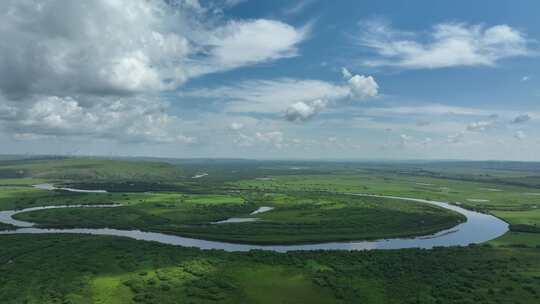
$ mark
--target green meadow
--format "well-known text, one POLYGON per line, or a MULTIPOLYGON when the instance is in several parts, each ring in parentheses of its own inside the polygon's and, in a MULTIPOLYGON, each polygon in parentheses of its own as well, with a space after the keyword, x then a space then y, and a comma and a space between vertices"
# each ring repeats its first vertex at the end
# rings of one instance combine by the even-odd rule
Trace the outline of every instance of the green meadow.
MULTIPOLYGON (((104 227, 153 231, 211 240, 258 244, 289 244, 401 237, 427 234, 454 226, 465 219, 459 214, 421 203, 350 195, 356 193, 388 195, 445 201, 497 216, 510 224, 510 231, 499 238, 474 246, 451 248, 356 251, 324 251, 279 253, 263 251, 232 253, 171 246, 114 237, 75 235, 0 235, 0 303, 57 304, 116 303, 538 303, 540 295, 540 183, 535 171, 516 164, 431 164, 292 163, 288 162, 171 161, 76 159, 14 160, 0 161, 0 211, 52 205, 75 205, 118 204, 122 207, 103 209, 55 209, 21 213, 15 218, 34 222, 43 227, 104 227), (108 189, 109 193, 77 193, 59 190, 49 191, 32 188, 39 183, 90 189, 108 189), (211 224, 231 217, 258 218, 255 222, 223 224, 211 224), (255 215, 249 214, 263 206, 275 209, 255 215), (200 173, 208 173, 204 178, 192 178, 200 173)), ((0 231, 13 227, 1 224, 0 231)))

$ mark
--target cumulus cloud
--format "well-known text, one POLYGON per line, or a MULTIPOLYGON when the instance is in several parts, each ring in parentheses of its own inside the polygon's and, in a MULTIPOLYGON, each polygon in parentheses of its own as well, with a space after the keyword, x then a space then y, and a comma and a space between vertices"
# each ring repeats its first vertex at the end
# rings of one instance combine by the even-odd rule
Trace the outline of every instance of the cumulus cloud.
POLYGON ((372 76, 357 75, 353 75, 347 68, 343 67, 342 70, 342 74, 343 78, 347 81, 348 86, 350 90, 350 96, 354 98, 360 99, 364 99, 374 97, 378 94, 378 90, 379 86, 375 80, 372 76))
POLYGON ((307 121, 313 117, 321 111, 326 108, 328 102, 324 100, 319 99, 311 102, 305 102, 301 101, 293 104, 286 110, 285 116, 286 120, 291 121, 307 121))
POLYGON ((0 88, 7 94, 39 93, 64 94, 69 91, 92 93, 125 93, 152 90, 172 89, 191 77, 211 72, 224 70, 297 55, 296 45, 305 38, 306 29, 297 29, 287 24, 277 21, 262 19, 243 21, 232 20, 224 24, 210 25, 203 22, 204 16, 197 1, 175 1, 174 5, 158 0, 143 1, 139 0, 97 1, 88 2, 57 0, 43 1, 39 6, 28 0, 7 0, 0 3, 0 39, 5 42, 0 47, 4 60, 0 61, 0 75, 11 75, 0 78, 0 88))
POLYGON ((489 27, 478 25, 462 23, 443 23, 435 25, 429 35, 425 37, 418 33, 401 31, 391 28, 387 23, 372 21, 362 23, 363 31, 359 40, 360 44, 375 51, 377 58, 364 62, 368 65, 375 66, 392 66, 413 69, 429 69, 462 66, 493 66, 501 59, 520 56, 526 56, 532 53, 529 47, 529 41, 524 33, 508 25, 502 24, 489 27))
POLYGON ((33 138, 29 134, 53 136, 91 136, 103 138, 112 138, 125 142, 137 142, 141 141, 167 143, 194 143, 197 139, 179 133, 177 129, 181 126, 181 122, 178 118, 168 115, 165 111, 167 104, 163 102, 158 102, 154 99, 148 100, 140 97, 122 98, 111 100, 107 98, 93 99, 90 106, 86 106, 87 100, 69 97, 47 96, 35 97, 35 99, 29 107, 20 107, 15 109, 10 118, 0 122, 11 133, 22 138, 33 138))
MULTIPOLYGON (((160 96, 160 92, 176 89, 189 79, 203 75, 295 56, 299 53, 296 46, 306 38, 310 28, 296 28, 280 21, 261 19, 223 21, 215 12, 217 3, 205 8, 198 0, 114 0, 78 1, 56 0, 35 1, 29 0, 8 0, 0 2, 0 65, 0 124, 12 134, 61 135, 84 134, 121 140, 150 140, 162 142, 195 142, 193 137, 182 135, 180 118, 166 113, 167 106, 160 96)), ((226 1, 220 4, 224 7, 233 6, 241 1, 226 1)))
POLYGON ((531 116, 527 114, 517 115, 511 122, 514 124, 517 124, 524 123, 530 120, 531 120, 531 116))
POLYGON ((0 62, 0 88, 5 94, 12 95, 40 94, 61 95, 76 93, 120 94, 148 90, 157 90, 175 85, 184 81, 186 77, 186 71, 178 68, 177 62, 184 61, 192 48, 186 35, 174 28, 184 28, 184 12, 191 11, 191 6, 182 5, 178 10, 171 10, 164 1, 94 1, 90 2, 51 0, 41 2, 38 6, 35 1, 23 0, 19 1, 7 0, 0 3, 0 39, 5 42, 0 45, 0 50, 3 58, 0 62))
POLYGON ((348 80, 348 84, 351 90, 351 95, 356 98, 363 99, 376 96, 378 93, 378 85, 372 76, 355 75, 348 80))
MULTIPOLYGON (((339 105, 340 102, 346 98, 350 98, 354 100, 362 100, 377 96, 378 92, 378 85, 372 76, 354 75, 348 70, 346 68, 342 68, 342 75, 346 81, 347 85, 343 92, 347 92, 347 94, 342 96, 337 96, 332 100, 331 100, 334 106, 339 105)), ((313 101, 299 101, 290 105, 285 112, 285 118, 289 121, 307 121, 325 109, 330 105, 329 101, 321 99, 318 99, 313 101)))

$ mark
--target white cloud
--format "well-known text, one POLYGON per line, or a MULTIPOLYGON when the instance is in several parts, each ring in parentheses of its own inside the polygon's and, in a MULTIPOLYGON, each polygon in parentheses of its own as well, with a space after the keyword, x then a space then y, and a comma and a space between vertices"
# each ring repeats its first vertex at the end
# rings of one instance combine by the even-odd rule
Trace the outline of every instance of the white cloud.
POLYGON ((341 71, 342 75, 343 78, 348 81, 350 79, 354 76, 352 74, 347 68, 343 67, 341 71))
POLYGON ((7 0, 0 2, 0 52, 0 125, 11 134, 24 134, 19 138, 30 138, 27 134, 52 136, 82 134, 124 141, 195 142, 195 138, 181 134, 182 123, 178 117, 166 113, 167 106, 159 96, 161 92, 176 89, 189 79, 208 73, 219 72, 298 55, 297 45, 308 36, 309 27, 297 28, 276 20, 257 19, 224 21, 220 8, 235 5, 240 1, 205 3, 206 7, 196 0, 107 0, 85 1, 50 0, 36 2, 31 0, 7 0))
POLYGON ((158 90, 182 83, 186 77, 186 71, 178 68, 178 63, 184 61, 192 50, 188 35, 178 29, 185 28, 184 23, 192 8, 183 5, 180 10, 171 10, 164 1, 130 1, 126 0, 89 2, 53 0, 43 1, 36 5, 35 1, 23 0, 7 0, 0 3, 0 39, 5 42, 0 45, 0 51, 4 60, 0 61, 0 89, 9 95, 43 94, 58 95, 89 93, 127 93, 148 90, 158 90))
POLYGON ((0 51, 4 59, 0 63, 0 89, 7 94, 19 94, 32 93, 58 95, 73 93, 129 93, 152 90, 173 89, 191 77, 217 71, 221 71, 297 55, 296 45, 306 38, 308 28, 298 29, 279 21, 259 19, 245 21, 233 20, 223 24, 215 24, 205 20, 210 19, 201 8, 197 1, 175 1, 174 6, 160 0, 73 1, 57 0, 44 1, 38 5, 29 0, 9 0, 0 2, 0 40, 5 41, 0 46, 0 51))
POLYGON ((475 132, 484 131, 490 128, 495 126, 496 122, 494 121, 477 121, 479 122, 474 122, 467 125, 467 130, 470 131, 475 132))
POLYGON ((350 89, 350 96, 357 99, 364 99, 377 96, 379 87, 375 79, 371 76, 357 75, 353 75, 347 68, 343 67, 341 72, 343 77, 347 82, 350 89))
POLYGON ((397 104, 385 104, 382 106, 375 106, 361 109, 359 113, 370 116, 381 117, 401 118, 408 116, 416 120, 416 127, 424 127, 430 124, 429 131, 435 125, 445 122, 451 123, 459 126, 458 122, 468 119, 476 119, 478 120, 468 124, 464 127, 461 124, 461 129, 467 128, 473 131, 485 130, 493 127, 502 126, 504 121, 508 121, 508 123, 523 123, 540 114, 536 112, 529 112, 529 114, 520 114, 520 112, 509 109, 503 109, 495 110, 499 113, 494 114, 492 109, 488 109, 447 105, 431 103, 417 104, 401 106, 397 104), (435 116, 438 121, 433 121, 435 116))
POLYGON ((309 32, 309 27, 298 29, 285 23, 279 21, 263 19, 243 21, 231 21, 225 25, 205 34, 200 36, 197 42, 204 48, 202 60, 196 60, 190 67, 192 75, 196 75, 225 70, 266 62, 283 58, 290 58, 298 55, 297 45, 305 39, 309 32))
POLYGON ((442 68, 460 66, 493 66, 501 59, 520 56, 526 56, 532 53, 528 46, 529 42, 526 36, 523 32, 504 24, 487 27, 483 25, 472 25, 464 23, 442 23, 434 26, 428 37, 422 37, 417 33, 398 31, 381 22, 361 23, 364 28, 359 41, 361 45, 373 49, 379 57, 365 62, 369 66, 391 66, 414 69, 432 68, 442 68))
POLYGON ((397 115, 449 115, 472 116, 486 116, 491 115, 492 112, 487 110, 475 108, 455 106, 452 106, 440 104, 427 103, 429 104, 406 106, 397 106, 382 108, 374 108, 366 109, 366 113, 373 115, 386 115, 390 114, 397 115))
POLYGON ((289 121, 305 121, 310 119, 323 110, 327 107, 328 102, 324 100, 318 99, 311 102, 305 102, 301 101, 293 104, 287 108, 285 114, 285 118, 289 121))
POLYGON ((167 105, 152 98, 146 99, 141 97, 99 98, 93 99, 88 107, 88 100, 82 99, 78 100, 71 97, 41 96, 35 98, 29 107, 22 107, 16 108, 11 119, 2 121, 2 125, 13 134, 23 134, 29 138, 33 135, 64 136, 87 136, 105 138, 112 138, 119 141, 128 142, 137 142, 142 141, 168 143, 194 143, 196 139, 178 132, 182 122, 177 118, 164 113, 167 105))
POLYGON ((302 12, 315 2, 317 0, 297 0, 295 4, 285 9, 284 12, 285 15, 294 15, 298 14, 302 12))
POLYGON ((224 103, 224 110, 228 112, 249 113, 249 112, 262 113, 283 113, 289 106, 298 102, 308 103, 318 99, 325 100, 333 100, 345 98, 349 95, 349 88, 318 80, 304 80, 285 78, 272 80, 253 80, 241 82, 234 85, 196 90, 183 93, 184 96, 207 98, 216 99, 224 103))
POLYGON ((371 97, 375 97, 378 93, 378 85, 372 76, 354 75, 347 81, 351 91, 351 95, 355 98, 359 99, 363 99, 371 97))
POLYGON ((182 96, 203 98, 217 100, 223 103, 225 111, 239 113, 284 113, 284 117, 290 121, 306 121, 330 106, 339 106, 342 101, 350 99, 356 101, 378 96, 378 85, 372 76, 351 75, 350 79, 346 79, 346 83, 341 85, 319 80, 285 78, 270 80, 251 80, 238 83, 233 85, 193 90, 179 94, 182 96))

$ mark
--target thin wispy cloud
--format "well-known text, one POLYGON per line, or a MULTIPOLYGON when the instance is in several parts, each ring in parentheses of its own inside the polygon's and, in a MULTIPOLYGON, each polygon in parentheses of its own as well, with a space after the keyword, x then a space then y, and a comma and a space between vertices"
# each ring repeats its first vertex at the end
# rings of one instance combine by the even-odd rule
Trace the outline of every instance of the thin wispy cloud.
POLYGON ((496 126, 496 121, 476 121, 478 122, 473 122, 468 125, 466 129, 469 131, 475 132, 479 132, 487 130, 496 126))
POLYGON ((304 11, 318 0, 295 0, 292 5, 291 5, 283 10, 285 11, 283 11, 285 15, 296 15, 301 13, 304 11))
POLYGON ((288 78, 269 80, 249 80, 232 85, 192 90, 181 93, 181 96, 211 99, 221 103, 226 111, 240 113, 266 113, 283 114, 288 121, 307 121, 331 105, 337 106, 342 100, 361 101, 378 96, 379 87, 374 78, 369 76, 351 74, 351 77, 340 82, 336 83, 318 80, 306 79, 292 79, 288 78))
POLYGON ((393 28, 390 24, 378 21, 369 21, 360 23, 361 30, 358 40, 359 44, 372 50, 376 55, 373 59, 364 60, 363 63, 370 66, 385 66, 412 69, 428 69, 445 68, 461 66, 495 66, 501 59, 533 55, 529 45, 530 43, 525 33, 506 24, 487 26, 480 24, 454 23, 439 23, 426 33, 421 33, 401 30, 393 28))

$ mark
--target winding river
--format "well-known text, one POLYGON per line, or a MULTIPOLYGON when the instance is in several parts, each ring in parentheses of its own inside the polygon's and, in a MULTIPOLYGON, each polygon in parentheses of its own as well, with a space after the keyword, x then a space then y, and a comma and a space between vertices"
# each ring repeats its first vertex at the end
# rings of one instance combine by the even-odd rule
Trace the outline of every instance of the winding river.
MULTIPOLYGON (((442 202, 421 199, 391 196, 348 193, 353 195, 384 198, 423 203, 434 205, 460 213, 466 217, 467 221, 447 230, 440 231, 434 234, 410 238, 396 238, 371 241, 331 242, 312 244, 284 245, 257 245, 230 243, 189 238, 174 235, 136 230, 122 230, 106 228, 96 229, 79 228, 73 229, 54 229, 36 228, 34 223, 19 221, 12 218, 15 214, 33 211, 60 208, 114 208, 120 205, 98 205, 94 206, 82 205, 37 207, 25 209, 0 212, 0 223, 10 224, 17 227, 15 230, 0 231, 0 235, 13 234, 85 234, 126 237, 137 240, 150 241, 172 245, 188 247, 195 247, 206 250, 213 249, 237 252, 255 250, 267 250, 281 252, 304 250, 361 250, 384 249, 422 248, 429 249, 435 247, 462 246, 485 242, 501 236, 508 231, 508 223, 490 215, 468 210, 457 206, 442 202)), ((46 185, 38 185, 39 189, 53 190, 58 188, 46 185)), ((65 191, 82 192, 89 192, 85 190, 65 188, 60 188, 65 191)))

